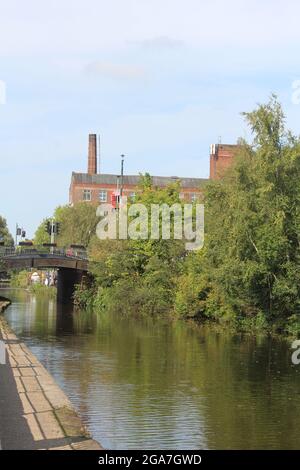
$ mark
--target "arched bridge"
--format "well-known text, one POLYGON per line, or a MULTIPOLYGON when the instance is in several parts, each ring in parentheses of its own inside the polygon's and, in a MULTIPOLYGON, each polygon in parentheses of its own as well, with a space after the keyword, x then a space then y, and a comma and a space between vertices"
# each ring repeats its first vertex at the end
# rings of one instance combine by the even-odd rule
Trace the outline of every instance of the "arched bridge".
POLYGON ((14 269, 18 270, 25 269, 53 269, 57 270, 57 298, 59 302, 67 302, 71 300, 74 292, 75 285, 82 283, 83 277, 87 274, 88 268, 88 261, 86 251, 72 248, 64 249, 59 249, 55 247, 17 247, 15 248, 6 248, 2 250, 0 256, 4 264, 6 269, 14 269))

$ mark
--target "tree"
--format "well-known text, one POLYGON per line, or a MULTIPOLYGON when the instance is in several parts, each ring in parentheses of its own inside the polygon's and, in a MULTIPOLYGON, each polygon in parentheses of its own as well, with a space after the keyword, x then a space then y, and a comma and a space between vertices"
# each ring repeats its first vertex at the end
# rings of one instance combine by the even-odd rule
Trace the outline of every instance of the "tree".
MULTIPOLYGON (((0 241, 4 243, 4 246, 12 246, 14 245, 14 241, 13 238, 8 229, 6 219, 1 216, 0 217, 0 241)), ((4 272, 4 266, 0 256, 0 273, 3 269, 4 272)), ((1 247, 0 245, 0 249, 1 251, 1 247)))
POLYGON ((45 243, 50 243, 50 235, 46 230, 46 225, 48 222, 51 223, 51 218, 45 218, 41 223, 37 229, 34 236, 34 244, 37 245, 42 245, 45 243))
POLYGON ((8 229, 6 219, 1 216, 0 217, 0 241, 4 242, 4 245, 8 246, 12 246, 14 243, 14 242, 13 238, 8 229))
POLYGON ((98 218, 96 214, 97 205, 92 204, 88 204, 84 202, 80 202, 73 205, 60 206, 55 210, 54 217, 55 221, 60 222, 60 233, 57 240, 60 246, 66 246, 73 244, 83 245, 87 247, 91 239, 96 232, 96 226, 98 222, 98 218))
POLYGON ((196 271, 200 272, 199 287, 196 297, 201 300, 198 312, 201 316, 225 319, 244 320, 254 323, 264 324, 277 322, 283 319, 286 323, 300 315, 300 140, 286 129, 282 108, 274 95, 266 105, 261 105, 251 113, 243 113, 255 136, 251 145, 241 141, 235 165, 229 170, 223 180, 211 182, 208 186, 205 199, 206 211, 206 228, 205 247, 195 266, 188 270, 187 276, 196 271))
POLYGON ((82 245, 87 247, 94 234, 96 233, 96 226, 99 218, 96 215, 96 206, 81 202, 72 206, 68 205, 56 207, 53 217, 43 219, 43 220, 37 229, 34 238, 35 244, 39 245, 50 242, 50 236, 47 232, 45 227, 47 222, 55 221, 60 223, 60 233, 55 238, 58 245, 64 247, 74 244, 82 245))
MULTIPOLYGON (((174 291, 176 277, 180 271, 184 257, 184 242, 180 240, 142 240, 99 240, 94 236, 89 245, 90 270, 94 277, 95 281, 90 297, 80 288, 77 293, 77 302, 82 305, 82 300, 87 300, 97 292, 95 304, 107 310, 132 314, 163 314, 168 313, 172 310, 173 304, 172 292, 174 291)), ((174 203, 180 203, 179 194, 179 184, 171 185, 166 188, 153 188, 150 182, 151 178, 148 174, 141 179, 140 190, 135 201, 144 204, 150 213, 151 204, 166 204, 170 206, 174 203)))

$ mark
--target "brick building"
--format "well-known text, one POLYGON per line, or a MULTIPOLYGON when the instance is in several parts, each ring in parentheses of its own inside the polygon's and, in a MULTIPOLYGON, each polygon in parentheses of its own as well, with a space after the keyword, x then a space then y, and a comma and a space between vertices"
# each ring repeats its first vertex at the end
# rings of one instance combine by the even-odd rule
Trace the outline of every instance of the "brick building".
POLYGON ((226 170, 232 164, 234 157, 237 152, 238 147, 237 145, 221 144, 212 144, 210 147, 210 179, 217 179, 221 178, 226 170))
MULTIPOLYGON (((119 197, 121 188, 123 188, 123 195, 133 199, 139 190, 140 175, 124 175, 122 179, 120 175, 97 173, 97 137, 94 133, 89 135, 88 160, 88 164, 87 173, 72 173, 69 197, 70 205, 82 201, 97 203, 110 203, 115 204, 119 197)), ((181 190, 180 194, 181 198, 187 202, 192 202, 198 199, 199 195, 203 192, 204 187, 208 180, 205 178, 196 178, 152 176, 152 182, 153 186, 162 188, 172 183, 179 181, 181 190)), ((210 161, 210 179, 219 179, 231 163, 235 153, 237 146, 233 145, 211 144, 210 161)))

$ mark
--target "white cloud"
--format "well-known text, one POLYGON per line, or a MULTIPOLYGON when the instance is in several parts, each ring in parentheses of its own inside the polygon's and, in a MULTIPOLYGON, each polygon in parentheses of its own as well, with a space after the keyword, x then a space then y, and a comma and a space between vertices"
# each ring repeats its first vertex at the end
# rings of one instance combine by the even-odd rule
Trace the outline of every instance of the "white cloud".
POLYGON ((136 65, 126 64, 118 64, 98 61, 94 61, 85 66, 84 71, 88 74, 94 76, 99 76, 116 79, 142 79, 146 77, 146 71, 144 67, 136 65))
POLYGON ((97 52, 114 48, 123 48, 128 42, 141 42, 168 47, 182 41, 194 47, 238 47, 249 46, 259 48, 269 45, 293 46, 300 38, 300 30, 298 26, 300 11, 300 3, 296 0, 266 0, 262 2, 258 0, 212 0, 208 2, 196 0, 150 0, 91 0, 53 0, 49 2, 41 2, 37 0, 28 0, 22 3, 18 0, 10 0, 10 2, 1 2, 0 31, 0 55, 10 56, 14 54, 58 54, 71 53, 75 54, 97 52))
POLYGON ((175 49, 180 48, 184 45, 184 41, 176 39, 166 36, 160 36, 138 41, 137 40, 137 44, 138 44, 145 48, 154 49, 175 49))

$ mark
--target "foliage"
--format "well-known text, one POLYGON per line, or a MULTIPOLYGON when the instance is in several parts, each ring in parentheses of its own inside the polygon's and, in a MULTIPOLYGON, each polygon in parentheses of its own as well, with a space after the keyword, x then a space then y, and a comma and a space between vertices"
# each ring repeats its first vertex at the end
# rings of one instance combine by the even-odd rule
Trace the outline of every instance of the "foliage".
POLYGON ((50 298, 55 298, 57 293, 57 291, 56 287, 52 286, 46 286, 42 284, 38 283, 34 284, 31 284, 29 289, 31 293, 35 294, 36 295, 44 295, 50 298))
MULTIPOLYGON (((0 217, 0 242, 4 242, 4 246, 12 246, 14 245, 14 241, 8 229, 6 219, 1 216, 0 217)), ((0 272, 5 270, 5 268, 2 261, 0 256, 0 272)), ((1 254, 2 247, 0 245, 0 254, 1 254)))
POLYGON ((177 279, 175 293, 175 310, 179 315, 187 318, 190 317, 197 317, 201 314, 205 315, 205 303, 204 301, 206 292, 208 291, 207 287, 207 281, 199 270, 198 267, 200 263, 199 257, 201 257, 202 252, 191 253, 187 256, 182 274, 177 279))
POLYGON ((95 288, 90 288, 81 284, 79 284, 75 286, 74 300, 74 305, 79 308, 88 308, 93 307, 95 301, 95 297, 97 292, 95 288))
POLYGON ((47 295, 53 299, 56 295, 56 287, 52 286, 46 286, 41 283, 31 284, 31 272, 27 270, 18 271, 12 272, 10 282, 11 287, 29 289, 31 293, 47 295))
POLYGON ((30 284, 30 272, 25 270, 21 270, 23 271, 16 271, 11 273, 10 284, 13 287, 23 288, 27 288, 30 284))
MULTIPOLYGON (((244 114, 254 134, 253 146, 241 142, 236 163, 227 173, 223 180, 210 182, 205 195, 206 218, 206 230, 205 247, 201 256, 187 275, 191 280, 189 286, 194 285, 197 278, 198 290, 187 296, 190 303, 193 298, 202 300, 197 308, 199 317, 205 316, 224 321, 230 321, 262 327, 277 323, 282 319, 288 324, 290 316, 300 317, 300 203, 300 140, 285 129, 284 117, 281 107, 273 95, 268 104, 259 106, 254 112, 244 114)), ((186 315, 187 300, 182 307, 180 288, 177 293, 177 311, 186 315)))
POLYGON ((82 245, 87 247, 92 237, 95 233, 98 220, 96 213, 96 205, 92 204, 88 204, 85 202, 80 202, 72 206, 68 205, 59 207, 55 210, 54 219, 61 223, 61 232, 58 238, 58 244, 61 246, 67 246, 71 244, 75 244, 82 245))
POLYGON ((46 230, 46 226, 47 222, 51 222, 51 218, 45 218, 41 223, 37 229, 34 236, 34 244, 37 245, 42 245, 45 243, 50 243, 50 236, 46 230))
POLYGON ((61 206, 57 207, 52 217, 44 219, 35 232, 34 242, 38 245, 50 242, 50 236, 46 231, 45 226, 47 221, 55 220, 56 222, 60 222, 60 232, 56 239, 58 246, 66 247, 72 244, 82 245, 87 247, 95 231, 98 220, 96 214, 96 206, 92 204, 88 204, 84 202, 80 202, 72 206, 70 205, 61 206))
POLYGON ((4 218, 0 215, 0 241, 4 242, 4 245, 7 246, 12 246, 14 245, 14 241, 13 238, 8 229, 6 219, 4 218))
MULTIPOLYGON (((173 307, 173 297, 176 281, 176 276, 180 273, 185 254, 183 240, 103 240, 93 237, 89 246, 90 270, 95 279, 96 293, 94 297, 94 304, 97 308, 120 312, 124 314, 137 314, 160 315, 170 313, 173 307)), ((153 203, 161 204, 165 203, 171 205, 176 202, 180 202, 178 185, 172 185, 162 189, 152 187, 150 175, 145 175, 141 180, 140 191, 135 201, 144 204, 149 210, 153 203)), ((90 305, 90 295, 78 288, 75 295, 75 299, 78 305, 90 305)))

